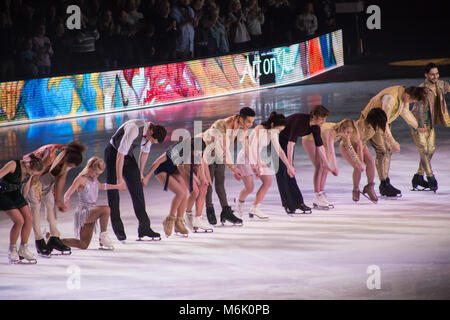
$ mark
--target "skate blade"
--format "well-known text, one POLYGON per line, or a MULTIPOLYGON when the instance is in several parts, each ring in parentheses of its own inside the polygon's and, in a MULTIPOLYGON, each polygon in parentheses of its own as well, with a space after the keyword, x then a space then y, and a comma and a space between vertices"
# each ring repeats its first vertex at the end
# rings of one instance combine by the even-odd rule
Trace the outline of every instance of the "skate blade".
POLYGON ((334 209, 336 207, 332 204, 330 204, 327 206, 331 209, 334 209))
POLYGON ((377 204, 377 201, 372 200, 369 196, 361 192, 361 196, 362 195, 370 201, 375 204, 377 204))
POLYGON ((267 217, 261 217, 255 214, 249 214, 249 218, 253 219, 255 217, 259 218, 260 220, 265 221, 269 220, 269 219, 268 215, 267 217))
POLYGON ((186 234, 179 232, 175 232, 175 236, 176 235, 183 238, 187 238, 188 236, 188 234, 186 234))
POLYGON ((64 251, 62 252, 56 253, 52 253, 49 255, 54 256, 67 256, 71 255, 72 252, 70 251, 64 251))
POLYGON ((198 229, 194 230, 194 233, 212 233, 213 231, 213 229, 202 229, 196 228, 198 229))
POLYGON ((113 251, 114 249, 114 247, 99 246, 99 248, 97 249, 104 251, 113 251))
POLYGON ((316 204, 313 204, 314 208, 319 210, 323 210, 327 211, 325 210, 330 210, 330 207, 328 206, 320 206, 316 204))
POLYGON ((381 198, 387 200, 397 200, 401 197, 397 196, 390 196, 382 195, 381 198))
POLYGON ((423 188, 421 189, 416 187, 415 189, 414 187, 410 190, 413 191, 434 191, 428 188, 423 188))
POLYGON ((223 227, 228 226, 233 226, 231 227, 235 226, 239 226, 239 227, 243 226, 243 223, 235 223, 229 222, 229 224, 226 224, 226 220, 225 222, 221 222, 221 223, 223 227))
POLYGON ((43 258, 47 258, 47 259, 51 258, 51 254, 46 255, 44 254, 38 253, 38 256, 43 258))
MULTIPOLYGON (((156 242, 161 241, 161 237, 141 237, 143 238, 139 238, 135 241, 146 242, 156 242)), ((167 234, 166 237, 168 237, 167 234)))
POLYGON ((36 259, 32 259, 28 260, 22 257, 20 257, 18 262, 15 264, 25 264, 23 265, 32 264, 37 264, 37 260, 36 259))
POLYGON ((9 264, 13 265, 21 263, 20 262, 20 260, 9 260, 9 264))

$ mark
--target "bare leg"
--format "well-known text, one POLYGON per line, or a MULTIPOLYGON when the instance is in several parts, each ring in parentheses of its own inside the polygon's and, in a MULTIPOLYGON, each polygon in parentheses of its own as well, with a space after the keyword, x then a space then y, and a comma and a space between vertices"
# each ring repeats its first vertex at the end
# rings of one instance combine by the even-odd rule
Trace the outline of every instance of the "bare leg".
POLYGON ((267 175, 263 175, 259 177, 262 182, 262 184, 258 190, 256 194, 255 200, 253 204, 256 205, 261 203, 262 202, 270 187, 272 182, 272 180, 271 176, 267 175))
MULTIPOLYGON (((355 189, 359 190, 359 186, 361 178, 361 174, 360 170, 356 167, 355 167, 353 163, 349 152, 343 147, 342 142, 339 146, 339 149, 341 154, 346 161, 354 168, 353 173, 353 189, 355 189)), ((367 150, 367 147, 365 147, 365 150, 367 150)))
POLYGON ((9 216, 13 223, 13 225, 10 232, 10 244, 15 245, 17 242, 20 233, 24 224, 24 218, 21 213, 18 209, 12 209, 4 212, 9 216))
POLYGON ((196 216, 198 217, 202 216, 203 209, 205 205, 207 190, 208 190, 208 186, 204 185, 200 185, 199 188, 199 195, 196 200, 196 216))
POLYGON ((243 176, 242 178, 244 185, 243 189, 240 192, 238 200, 242 202, 244 202, 248 195, 249 195, 253 192, 254 188, 253 176, 243 176))
MULTIPOLYGON (((173 176, 169 176, 168 189, 175 194, 174 198, 172 199, 170 209, 170 213, 169 211, 170 216, 175 217, 177 212, 178 208, 183 200, 187 197, 187 192, 185 186, 180 184, 173 176)), ((167 174, 168 173, 162 172, 158 174, 157 173, 156 177, 159 182, 164 186, 167 174)))
POLYGON ((302 139, 302 143, 304 148, 308 155, 315 169, 314 170, 313 180, 314 188, 314 192, 318 193, 319 192, 323 190, 320 190, 321 174, 322 174, 321 169, 322 164, 316 152, 316 147, 314 141, 306 140, 307 139, 302 139))
POLYGON ((29 206, 25 206, 19 209, 24 221, 21 232, 21 244, 27 244, 28 242, 31 231, 33 224, 33 219, 31 211, 29 206))
POLYGON ((80 240, 74 238, 62 239, 61 240, 64 244, 70 247, 74 247, 82 249, 87 249, 91 241, 94 229, 95 224, 93 222, 89 223, 85 223, 81 229, 80 232, 80 240))
POLYGON ((375 174, 375 161, 372 155, 368 149, 367 146, 364 146, 363 153, 364 158, 364 162, 366 166, 366 172, 368 183, 372 183, 374 182, 375 174))

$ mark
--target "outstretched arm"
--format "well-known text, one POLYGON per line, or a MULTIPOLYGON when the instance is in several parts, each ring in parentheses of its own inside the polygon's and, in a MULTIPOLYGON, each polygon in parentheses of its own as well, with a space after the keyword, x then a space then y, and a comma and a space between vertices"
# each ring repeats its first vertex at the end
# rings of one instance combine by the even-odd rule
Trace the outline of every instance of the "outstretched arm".
POLYGON ((167 160, 167 155, 168 154, 164 153, 154 161, 150 168, 148 172, 145 176, 144 178, 143 185, 145 186, 148 184, 149 180, 154 172, 158 167, 160 164, 167 160))
POLYGON ((9 173, 13 173, 16 169, 16 162, 14 161, 10 161, 1 169, 0 170, 0 179, 2 178, 9 173))
POLYGON ((79 176, 74 180, 72 184, 69 188, 64 195, 64 203, 68 208, 68 205, 70 198, 75 191, 76 190, 78 189, 80 185, 85 183, 86 178, 83 176, 79 176))
POLYGON ((55 203, 59 210, 63 212, 67 211, 67 207, 64 203, 62 198, 64 186, 66 181, 67 174, 69 170, 70 169, 66 169, 57 179, 55 186, 55 203))

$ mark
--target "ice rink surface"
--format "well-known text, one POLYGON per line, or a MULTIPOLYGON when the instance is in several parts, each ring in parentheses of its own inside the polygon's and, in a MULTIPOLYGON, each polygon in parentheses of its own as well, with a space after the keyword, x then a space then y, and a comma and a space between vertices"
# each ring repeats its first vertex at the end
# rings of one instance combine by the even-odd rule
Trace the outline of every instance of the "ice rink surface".
MULTIPOLYGON (((0 213, 0 299, 212 299, 450 299, 450 129, 437 127, 437 149, 432 163, 439 186, 437 193, 411 191, 411 179, 417 169, 419 157, 406 123, 400 117, 392 125, 393 136, 401 143, 401 153, 392 155, 390 175, 392 184, 403 191, 403 197, 397 200, 380 199, 377 205, 362 197, 357 205, 351 200, 352 170, 337 151, 339 176, 328 175, 326 190, 329 199, 335 203, 335 209, 324 211, 313 210, 312 214, 289 217, 282 208, 275 179, 261 208, 271 216, 268 222, 245 217, 243 227, 217 225, 211 234, 191 234, 186 238, 173 235, 158 242, 136 242, 137 222, 128 193, 121 193, 121 211, 128 238, 125 244, 117 242, 110 227, 109 232, 115 243, 115 251, 98 250, 97 234, 87 250, 72 249, 72 255, 38 259, 38 265, 9 265, 7 254, 11 223, 4 213, 0 213), (379 280, 380 289, 375 288, 375 277, 379 280)), ((128 119, 143 118, 167 126, 169 133, 178 128, 193 130, 193 120, 202 120, 204 129, 216 119, 226 117, 246 106, 254 108, 257 114, 255 123, 260 123, 274 110, 289 115, 296 112, 307 112, 310 105, 323 104, 332 112, 328 120, 335 122, 347 117, 356 119, 371 97, 383 88, 393 85, 418 85, 423 79, 403 79, 399 80, 338 83, 285 87, 143 110, 89 118, 0 128, 1 163, 19 157, 46 143, 68 143, 74 139, 83 141, 88 147, 87 156, 103 156, 104 146, 119 125, 128 119)), ((156 179, 152 178, 149 186, 144 189, 148 213, 154 230, 163 234, 162 221, 167 214, 172 194, 164 192, 156 179)), ((297 179, 307 205, 313 205, 313 168, 299 140, 295 152, 297 179)), ((74 194, 69 212, 57 214, 62 237, 73 237, 73 214, 78 200, 74 194)), ((231 205, 242 187, 227 170, 226 181, 228 199, 231 205)), ((147 166, 169 146, 170 141, 153 146, 147 166)), ((98 204, 107 204, 106 193, 100 192, 98 204)), ((78 168, 69 173, 68 182, 82 169, 78 168)), ((214 193, 216 214, 219 219, 220 207, 214 193)), ((247 212, 255 196, 250 196, 246 203, 247 212)), ((29 246, 34 250, 34 236, 32 232, 29 246)), ((363 174, 361 189, 367 180, 363 174)), ((42 228, 47 223, 42 215, 42 228)))

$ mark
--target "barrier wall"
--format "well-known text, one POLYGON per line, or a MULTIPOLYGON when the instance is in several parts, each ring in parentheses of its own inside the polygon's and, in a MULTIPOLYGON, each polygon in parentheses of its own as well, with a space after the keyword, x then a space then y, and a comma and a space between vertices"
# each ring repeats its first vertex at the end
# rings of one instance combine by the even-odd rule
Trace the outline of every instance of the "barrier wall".
POLYGON ((295 83, 343 65, 343 53, 342 30, 338 30, 313 39, 293 45, 264 50, 170 64, 104 72, 35 79, 0 83, 0 126, 47 120, 53 120, 112 112, 130 110, 217 96, 244 92, 295 83))

